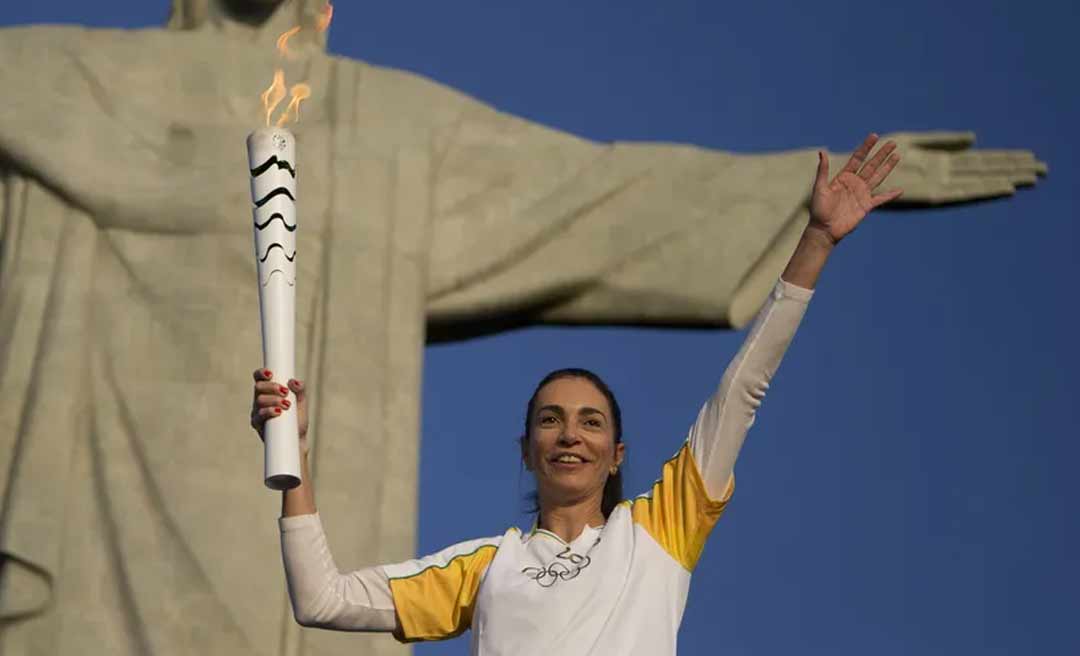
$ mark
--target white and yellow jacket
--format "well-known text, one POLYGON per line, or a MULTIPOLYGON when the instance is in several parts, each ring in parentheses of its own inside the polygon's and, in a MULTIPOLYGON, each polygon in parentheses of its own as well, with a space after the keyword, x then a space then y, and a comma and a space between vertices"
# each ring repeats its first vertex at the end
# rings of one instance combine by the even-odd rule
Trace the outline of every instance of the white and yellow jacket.
POLYGON ((513 527, 500 536, 463 542, 423 558, 343 573, 334 564, 318 515, 280 518, 285 566, 295 616, 302 625, 350 631, 393 631, 401 641, 440 640, 472 630, 472 654, 479 656, 663 655, 676 653, 676 637, 688 592, 690 577, 707 537, 734 491, 733 462, 813 292, 780 280, 759 314, 742 347, 727 369, 717 393, 704 404, 681 449, 663 466, 661 476, 647 493, 618 505, 602 527, 588 527, 569 544, 551 532, 535 529, 526 535, 513 527))

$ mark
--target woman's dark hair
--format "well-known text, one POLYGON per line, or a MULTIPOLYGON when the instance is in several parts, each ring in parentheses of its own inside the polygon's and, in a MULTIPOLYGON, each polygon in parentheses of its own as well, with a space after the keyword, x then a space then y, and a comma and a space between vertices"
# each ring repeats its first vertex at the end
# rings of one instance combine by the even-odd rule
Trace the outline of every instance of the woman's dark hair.
MULTIPOLYGON (((588 381, 605 396, 612 414, 611 419, 614 431, 614 444, 622 443, 621 409, 610 387, 596 374, 584 368, 565 368, 550 372, 537 385, 528 403, 525 418, 525 433, 520 437, 523 447, 529 438, 531 422, 539 392, 548 384, 557 380, 569 378, 580 378, 588 381)), ((606 519, 623 498, 622 471, 620 467, 614 474, 609 474, 604 486, 601 507, 602 513, 606 519)), ((536 513, 540 510, 538 497, 535 492, 528 496, 531 505, 530 512, 536 513)))

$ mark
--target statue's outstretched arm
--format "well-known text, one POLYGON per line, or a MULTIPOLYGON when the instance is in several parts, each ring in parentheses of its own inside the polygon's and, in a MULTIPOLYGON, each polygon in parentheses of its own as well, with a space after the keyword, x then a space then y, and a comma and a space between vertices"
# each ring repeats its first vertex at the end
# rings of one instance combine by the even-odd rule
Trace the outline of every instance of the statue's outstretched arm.
MULTIPOLYGON (((808 217, 808 201, 817 163, 817 148, 765 154, 738 154, 684 145, 657 143, 595 143, 505 113, 445 89, 460 110, 455 121, 445 121, 436 138, 433 201, 435 218, 431 239, 428 294, 429 337, 434 341, 461 338, 520 325, 543 323, 740 327, 752 319, 793 251, 808 217)), ((885 136, 898 144, 901 161, 888 183, 905 191, 899 202, 911 207, 968 201, 1008 194, 1018 185, 1030 184, 1047 169, 1027 151, 973 151, 971 133, 919 132, 885 136)))
MULTIPOLYGON (((429 325, 432 340, 455 339, 530 323, 609 324, 740 327, 754 316, 794 249, 808 216, 808 200, 817 160, 816 149, 745 155, 672 144, 629 143, 597 144, 504 114, 477 103, 467 106, 459 121, 442 135, 443 150, 436 168, 435 222, 430 270, 429 325)), ((1016 186, 1032 184, 1047 168, 1027 151, 973 151, 971 133, 924 132, 887 135, 898 143, 902 161, 888 183, 905 191, 898 202, 911 207, 970 201, 1012 193, 1016 186)))

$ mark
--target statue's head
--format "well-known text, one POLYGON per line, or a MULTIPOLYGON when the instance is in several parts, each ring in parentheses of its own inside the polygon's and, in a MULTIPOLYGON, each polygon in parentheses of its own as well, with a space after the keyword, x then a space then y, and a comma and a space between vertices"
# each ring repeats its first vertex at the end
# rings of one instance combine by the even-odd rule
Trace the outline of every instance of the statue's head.
POLYGON ((171 0, 172 7, 168 24, 169 29, 195 29, 210 21, 228 20, 243 23, 257 27, 268 21, 280 10, 289 10, 285 5, 291 5, 297 24, 303 24, 318 14, 327 0, 171 0))

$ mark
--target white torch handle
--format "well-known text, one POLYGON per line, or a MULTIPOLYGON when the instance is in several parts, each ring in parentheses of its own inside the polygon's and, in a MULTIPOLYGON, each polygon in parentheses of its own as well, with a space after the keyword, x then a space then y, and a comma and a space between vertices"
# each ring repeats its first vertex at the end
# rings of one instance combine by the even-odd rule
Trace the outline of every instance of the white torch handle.
MULTIPOLYGON (((247 140, 253 208, 255 253, 257 268, 264 367, 272 371, 274 380, 283 384, 295 376, 296 199, 295 138, 289 131, 279 128, 265 128, 252 133, 247 140)), ((264 485, 278 491, 300 485, 301 479, 296 399, 290 389, 288 394, 291 404, 281 415, 267 420, 264 426, 264 485)))

